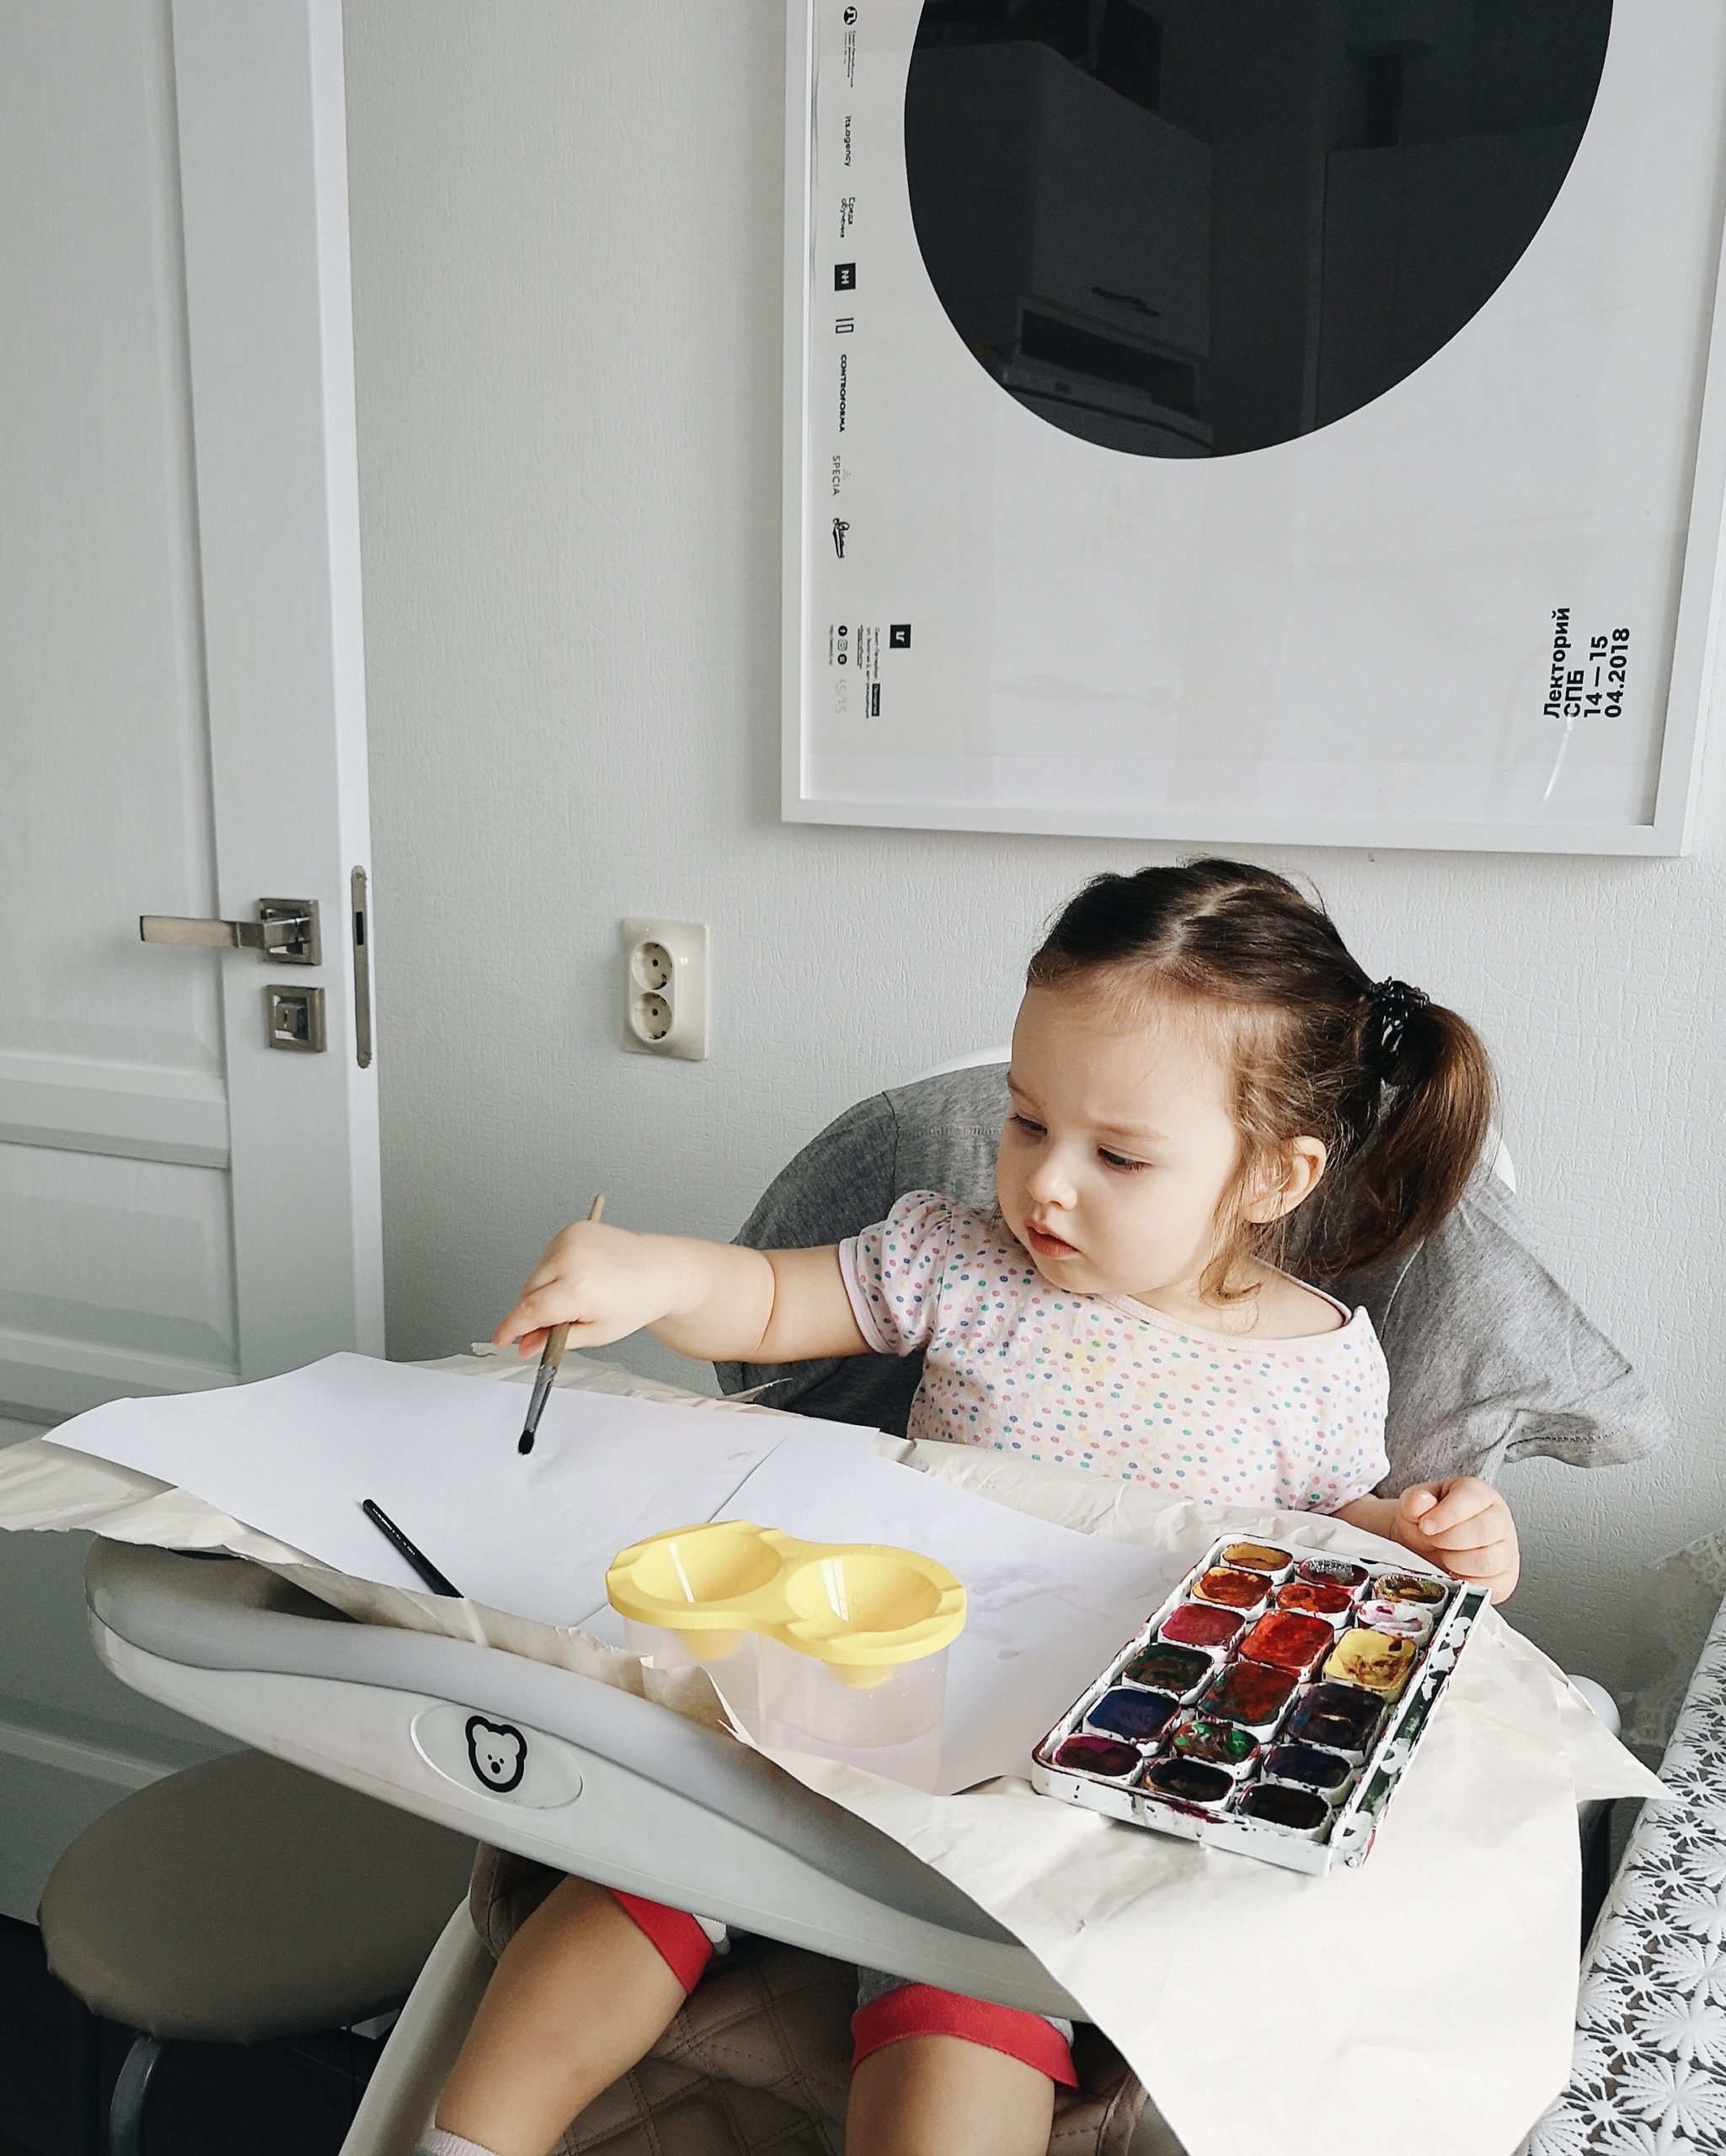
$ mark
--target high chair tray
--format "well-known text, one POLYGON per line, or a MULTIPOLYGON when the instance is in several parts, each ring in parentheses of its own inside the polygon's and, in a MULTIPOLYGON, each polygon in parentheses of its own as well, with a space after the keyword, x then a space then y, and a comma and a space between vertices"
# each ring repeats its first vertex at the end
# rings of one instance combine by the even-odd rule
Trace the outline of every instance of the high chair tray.
POLYGON ((1077 2006, 1028 1951, 959 1890, 895 1843, 732 1738, 601 1682, 477 1643, 351 1621, 250 1561, 96 1540, 87 1566, 86 1593, 98 1655, 126 1684, 215 1728, 387 1801, 539 1862, 811 1950, 1039 2013, 1074 2015, 1077 2006))

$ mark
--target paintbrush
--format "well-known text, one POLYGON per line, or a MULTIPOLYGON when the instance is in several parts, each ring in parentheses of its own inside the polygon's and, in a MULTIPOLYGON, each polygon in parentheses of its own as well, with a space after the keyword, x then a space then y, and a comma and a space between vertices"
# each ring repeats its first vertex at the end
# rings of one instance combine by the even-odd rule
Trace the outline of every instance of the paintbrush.
MULTIPOLYGON (((569 1328, 568 1322, 553 1326, 548 1330, 535 1376, 530 1404, 518 1444, 518 1454, 526 1455, 532 1451, 539 1420, 564 1354, 569 1328)), ((607 1199, 602 1193, 595 1198, 587 1219, 592 1223, 601 1220, 607 1199)))
POLYGON ((362 1509, 436 1595, 463 1599, 461 1591, 441 1573, 371 1498, 362 1499, 362 1509))

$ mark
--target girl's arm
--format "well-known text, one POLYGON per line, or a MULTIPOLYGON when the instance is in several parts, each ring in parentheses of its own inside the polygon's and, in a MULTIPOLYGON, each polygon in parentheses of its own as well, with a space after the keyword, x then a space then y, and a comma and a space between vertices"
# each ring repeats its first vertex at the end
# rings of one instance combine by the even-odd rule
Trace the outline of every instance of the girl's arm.
POLYGON ((1411 1486, 1395 1499, 1366 1496, 1341 1507, 1335 1517, 1397 1543, 1467 1582, 1488 1588, 1495 1604, 1511 1595, 1520 1577, 1520 1549, 1516 1527, 1506 1502, 1492 1486, 1476 1477, 1462 1477, 1411 1486))
POLYGON ((602 1346, 647 1326, 661 1342, 694 1359, 768 1364, 865 1353, 869 1348, 856 1322, 840 1272, 837 1247, 766 1251, 692 1239, 633 1233, 600 1223, 580 1222, 566 1228, 553 1241, 493 1337, 499 1347, 514 1341, 523 1355, 537 1353, 550 1326, 568 1323, 569 1344, 579 1348, 602 1346))

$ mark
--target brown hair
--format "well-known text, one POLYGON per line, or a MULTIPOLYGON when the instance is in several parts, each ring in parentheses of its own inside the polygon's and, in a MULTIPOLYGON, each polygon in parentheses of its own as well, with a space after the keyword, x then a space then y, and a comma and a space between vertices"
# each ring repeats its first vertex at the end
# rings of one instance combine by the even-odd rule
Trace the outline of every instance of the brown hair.
POLYGON ((1240 1261, 1250 1256, 1326 1281, 1406 1251, 1430 1235, 1455 1206, 1477 1162, 1491 1121, 1494 1086, 1483 1042, 1467 1021, 1397 981, 1374 984, 1348 950, 1323 907, 1273 872, 1228 860, 1201 859, 1176 866, 1095 877, 1063 910, 1027 969, 1028 987, 1081 987, 1130 1002, 1147 993, 1171 994, 1226 1017, 1234 1066, 1234 1108, 1242 1155, 1224 1201, 1225 1244, 1205 1274, 1204 1291, 1224 1300, 1252 1292, 1230 1284, 1240 1261), (1260 1225, 1242 1212, 1253 1180, 1291 1139, 1315 1136, 1328 1148, 1327 1171, 1307 1199, 1280 1219, 1260 1225))

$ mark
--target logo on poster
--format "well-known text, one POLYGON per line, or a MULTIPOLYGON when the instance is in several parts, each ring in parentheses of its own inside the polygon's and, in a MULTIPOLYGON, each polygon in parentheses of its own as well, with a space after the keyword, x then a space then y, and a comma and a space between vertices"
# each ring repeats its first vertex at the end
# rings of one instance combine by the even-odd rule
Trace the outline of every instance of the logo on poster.
POLYGON ((842 350, 839 361, 838 418, 838 431, 842 434, 846 430, 847 399, 847 355, 842 350))
POLYGON ((843 163, 846 168, 850 168, 852 161, 852 117, 848 112, 845 117, 843 130, 843 163))
POLYGON ((847 26, 854 26, 858 20, 858 8, 854 6, 847 6, 844 10, 843 20, 847 26))
POLYGON ((851 334, 855 329, 855 318, 849 316, 842 316, 835 318, 835 334, 851 334))
POLYGON ((846 541, 850 527, 848 522, 836 516, 832 520, 831 532, 836 557, 842 560, 845 558, 846 541))
POLYGON ((909 623, 890 624, 889 642, 890 649, 910 649, 911 639, 911 628, 909 623))
POLYGON ((837 498, 841 494, 844 479, 847 475, 843 469, 841 457, 836 454, 831 458, 831 491, 832 497, 837 498))
POLYGON ((851 291, 856 289, 856 264, 852 263, 836 264, 834 271, 834 289, 837 291, 851 291))

